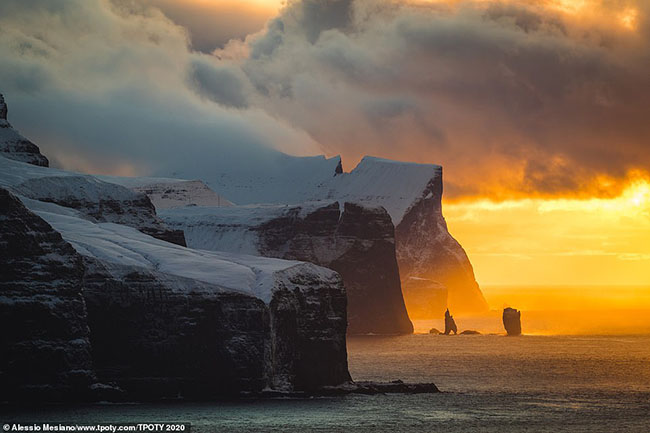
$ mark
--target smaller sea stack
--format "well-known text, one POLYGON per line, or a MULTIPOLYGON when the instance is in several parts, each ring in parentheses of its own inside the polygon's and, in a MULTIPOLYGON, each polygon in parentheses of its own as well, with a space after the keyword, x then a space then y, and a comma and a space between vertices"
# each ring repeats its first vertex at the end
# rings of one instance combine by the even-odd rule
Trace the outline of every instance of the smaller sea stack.
POLYGON ((508 307, 503 310, 503 324, 508 336, 518 336, 522 334, 521 327, 521 312, 513 308, 508 307))
POLYGON ((458 331, 457 332, 457 327, 455 322, 449 311, 449 309, 447 309, 445 313, 445 330, 443 334, 448 335, 452 332, 456 335, 458 331))

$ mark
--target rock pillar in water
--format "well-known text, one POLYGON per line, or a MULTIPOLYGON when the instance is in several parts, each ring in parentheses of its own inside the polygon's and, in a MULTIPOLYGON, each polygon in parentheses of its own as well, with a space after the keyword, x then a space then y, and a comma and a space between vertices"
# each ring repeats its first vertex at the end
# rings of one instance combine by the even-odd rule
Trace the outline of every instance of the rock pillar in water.
POLYGON ((517 336, 521 335, 521 312, 513 308, 508 307, 504 309, 503 314, 503 324, 508 336, 517 336))
POLYGON ((445 329, 444 333, 445 335, 449 335, 452 331, 456 336, 457 332, 457 327, 453 318, 450 314, 449 310, 447 309, 445 313, 445 329))

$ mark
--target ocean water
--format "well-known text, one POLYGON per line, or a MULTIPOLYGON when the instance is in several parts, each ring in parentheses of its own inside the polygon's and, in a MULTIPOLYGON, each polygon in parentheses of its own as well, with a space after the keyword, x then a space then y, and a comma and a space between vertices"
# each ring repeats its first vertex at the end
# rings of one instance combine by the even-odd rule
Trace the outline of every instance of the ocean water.
POLYGON ((391 380, 399 378, 407 381, 436 383, 443 393, 428 395, 361 395, 331 398, 257 400, 235 402, 105 405, 92 405, 73 407, 50 407, 38 410, 0 408, 0 421, 101 423, 120 422, 190 422, 193 432, 295 432, 320 431, 400 432, 650 432, 650 336, 536 336, 506 337, 501 335, 453 336, 415 334, 401 337, 357 337, 349 339, 349 363, 352 376, 358 380, 391 380))

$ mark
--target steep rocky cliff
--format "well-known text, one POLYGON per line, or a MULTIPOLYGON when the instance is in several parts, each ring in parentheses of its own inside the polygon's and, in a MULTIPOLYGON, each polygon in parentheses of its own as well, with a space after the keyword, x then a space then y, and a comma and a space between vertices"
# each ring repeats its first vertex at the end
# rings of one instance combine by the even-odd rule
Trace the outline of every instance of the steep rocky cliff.
POLYGON ((346 308, 347 302, 345 288, 339 275, 329 270, 305 263, 275 273, 275 286, 269 306, 269 324, 270 330, 267 348, 270 359, 267 372, 269 385, 272 389, 313 391, 324 386, 338 385, 351 381, 348 370, 346 340, 346 308))
POLYGON ((441 315, 447 306, 460 313, 487 311, 487 304, 476 282, 472 266, 463 248, 450 234, 443 216, 441 199, 443 190, 442 169, 439 169, 426 185, 419 196, 404 214, 396 229, 397 256, 399 264, 405 299, 412 319, 425 319, 441 315))
POLYGON ((471 264, 463 248, 449 233, 442 211, 442 197, 443 189, 442 166, 394 161, 365 156, 354 170, 333 177, 326 188, 326 196, 377 206, 383 206, 389 213, 395 226, 396 252, 404 296, 411 318, 420 319, 440 317, 447 306, 457 313, 475 313, 487 310, 487 304, 477 284, 471 264), (431 308, 423 308, 427 304, 431 308))
POLYGON ((0 401, 30 401, 49 400, 62 401, 86 398, 93 378, 86 308, 82 294, 84 269, 81 256, 45 221, 31 212, 14 196, 5 189, 0 189, 0 401))
POLYGON ((195 399, 235 396, 245 393, 258 393, 266 388, 284 391, 305 391, 349 381, 345 340, 345 293, 336 274, 324 276, 300 265, 274 275, 277 283, 268 306, 258 298, 199 281, 161 273, 149 269, 98 262, 94 259, 86 259, 88 268, 85 291, 95 366, 98 377, 105 381, 117 383, 131 398, 148 399, 181 397, 195 399))
POLYGON ((41 201, 54 203, 80 211, 86 219, 95 222, 109 222, 128 225, 157 238, 181 245, 186 245, 182 231, 172 230, 158 217, 154 206, 145 194, 134 192, 122 186, 102 181, 92 176, 43 167, 34 167, 7 158, 9 154, 0 153, 0 185, 22 196, 41 201))
POLYGON ((84 282, 94 366, 101 380, 119 385, 132 400, 149 400, 161 398, 185 398, 198 399, 234 396, 243 391, 253 392, 264 388, 265 335, 268 331, 266 307, 263 302, 249 295, 233 292, 207 283, 157 272, 146 268, 121 265, 85 257, 87 270, 84 282))
MULTIPOLYGON (((471 264, 463 248, 449 233, 442 211, 442 168, 436 165, 399 162, 366 156, 349 174, 341 171, 339 157, 330 159, 318 158, 293 158, 282 173, 261 173, 218 176, 208 183, 240 206, 241 210, 217 211, 232 216, 238 221, 243 213, 250 227, 277 216, 276 207, 256 205, 254 211, 249 208, 255 203, 270 203, 300 207, 308 207, 318 203, 322 206, 333 201, 354 203, 371 208, 384 207, 395 227, 396 252, 402 289, 411 319, 439 318, 447 306, 459 313, 475 313, 487 310, 487 305, 475 279, 471 264)), ((198 248, 213 248, 269 254, 252 246, 257 235, 251 231, 238 232, 232 224, 220 221, 217 228, 210 221, 210 211, 203 211, 208 225, 213 225, 214 232, 202 229, 196 216, 190 217, 193 222, 183 225, 181 213, 193 214, 193 209, 176 209, 173 218, 181 222, 174 228, 184 229, 187 237, 196 231, 193 241, 198 248)), ((283 217, 286 224, 295 223, 289 218, 283 217)), ((328 261, 315 261, 329 267, 328 261)), ((356 308, 351 300, 351 312, 356 308)), ((301 259, 312 260, 304 254, 301 259)), ((305 252, 310 247, 302 245, 305 252)), ((271 249, 271 254, 279 254, 271 249)), ((402 329, 399 323, 395 327, 402 329)))
POLYGON ((99 380, 117 384, 131 399, 154 399, 163 397, 208 398, 230 396, 244 392, 257 393, 266 388, 285 391, 305 391, 325 385, 335 385, 351 380, 347 369, 346 334, 346 295, 340 276, 331 270, 300 262, 193 250, 155 239, 127 226, 109 223, 95 223, 82 218, 81 212, 54 204, 23 198, 29 207, 48 222, 84 256, 86 267, 84 283, 94 362, 99 380))
POLYGON ((212 207, 197 207, 163 210, 160 215, 170 226, 184 231, 189 245, 196 248, 239 253, 258 254, 269 257, 306 261, 333 269, 341 275, 347 290, 348 304, 348 332, 352 334, 376 333, 381 334, 396 334, 411 333, 413 328, 406 311, 400 287, 399 273, 395 252, 394 230, 390 217, 383 208, 347 203, 342 208, 338 202, 328 204, 311 203, 300 206, 271 206, 222 208, 212 207))
POLYGON ((108 222, 127 225, 137 229, 156 238, 186 247, 183 231, 170 229, 164 222, 157 217, 155 208, 148 197, 144 194, 134 192, 124 187, 99 180, 91 176, 49 176, 29 179, 13 187, 15 191, 25 196, 39 201, 50 202, 81 211, 86 216, 95 222, 108 222))
MULTIPOLYGON (((0 274, 0 318, 3 331, 0 338, 0 401, 51 401, 112 399, 143 400, 165 398, 217 398, 265 391, 310 391, 349 382, 346 345, 346 292, 338 273, 309 263, 196 251, 168 242, 170 233, 183 233, 169 229, 157 216, 149 198, 144 194, 90 176, 30 165, 0 156, 0 257, 3 265, 0 274)), ((201 193, 195 199, 213 200, 214 195, 201 193)))
POLYGON ((307 263, 194 251, 149 237, 127 226, 86 221, 78 211, 53 204, 23 198, 32 211, 4 189, 0 189, 1 219, 0 254, 3 264, 0 282, 0 318, 2 326, 0 380, 3 401, 56 401, 93 399, 100 395, 91 385, 96 380, 113 385, 111 396, 129 400, 153 400, 163 398, 207 399, 260 393, 265 389, 280 391, 313 391, 325 386, 336 386, 351 380, 347 367, 346 334, 346 292, 338 273, 307 263))
POLYGON ((49 163, 48 159, 40 153, 40 149, 34 144, 18 133, 7 120, 8 112, 8 107, 2 94, 0 94, 0 154, 8 158, 24 162, 35 165, 47 167, 49 163))

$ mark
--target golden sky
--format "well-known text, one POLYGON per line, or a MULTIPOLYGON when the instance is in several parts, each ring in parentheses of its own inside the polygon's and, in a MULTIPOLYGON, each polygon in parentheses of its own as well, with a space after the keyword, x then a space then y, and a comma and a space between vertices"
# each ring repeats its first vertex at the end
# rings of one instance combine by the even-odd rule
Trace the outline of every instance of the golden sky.
POLYGON ((478 280, 489 294, 489 286, 513 286, 542 285, 567 286, 601 286, 644 285, 650 288, 650 183, 647 178, 637 177, 618 197, 582 199, 566 198, 545 199, 533 198, 493 202, 487 199, 481 199, 444 203, 444 211, 450 230, 469 253, 478 280))

